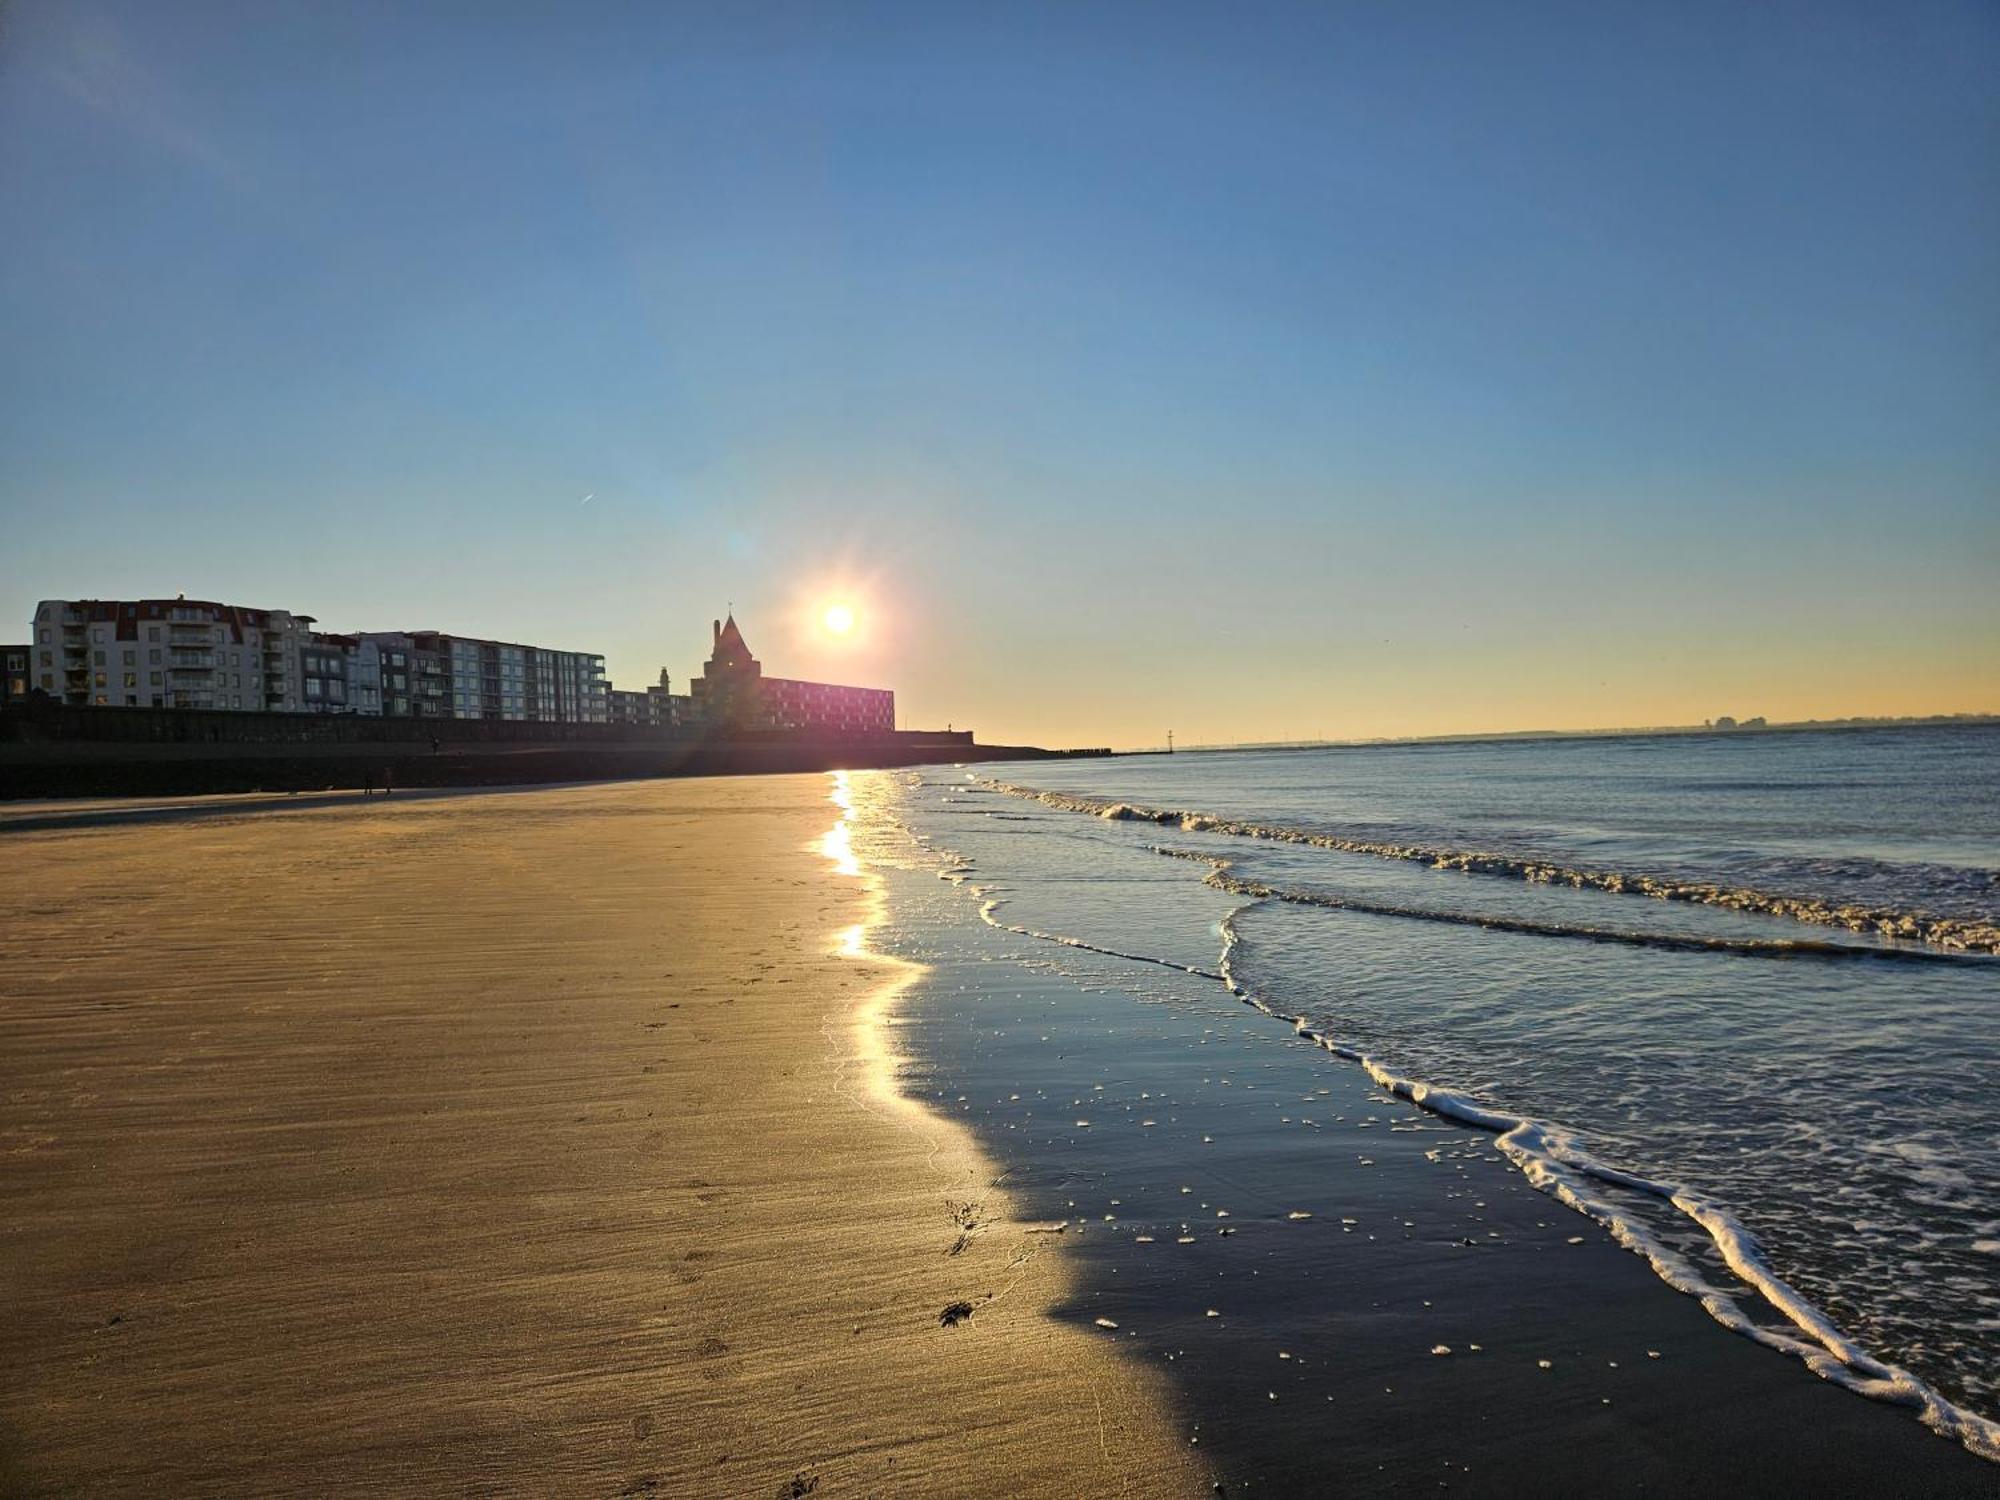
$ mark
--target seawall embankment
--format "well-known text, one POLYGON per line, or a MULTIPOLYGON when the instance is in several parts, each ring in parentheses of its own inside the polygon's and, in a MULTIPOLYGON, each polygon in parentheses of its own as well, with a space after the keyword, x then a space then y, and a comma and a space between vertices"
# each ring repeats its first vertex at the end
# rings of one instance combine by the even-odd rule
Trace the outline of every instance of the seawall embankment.
POLYGON ((435 719, 370 719, 347 715, 247 714, 191 710, 95 709, 40 705, 0 715, 0 798, 191 795, 236 792, 525 784, 677 776, 803 772, 1107 753, 979 744, 970 731, 908 731, 860 736, 765 729, 731 736, 646 726, 435 719))

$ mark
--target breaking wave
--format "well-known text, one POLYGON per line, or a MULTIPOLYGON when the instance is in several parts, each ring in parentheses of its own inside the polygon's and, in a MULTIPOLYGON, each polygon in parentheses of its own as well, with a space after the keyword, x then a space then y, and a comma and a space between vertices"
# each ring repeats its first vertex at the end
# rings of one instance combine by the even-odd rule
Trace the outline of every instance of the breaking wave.
POLYGON ((1203 883, 1217 890, 1258 900, 1273 899, 1289 903, 1538 936, 1689 952, 1707 952, 1771 958, 1818 958, 1954 964, 1984 962, 1949 950, 1864 945, 1859 943, 1810 939, 1755 939, 1652 932, 1541 921, 1494 914, 1450 911, 1360 899, 1323 890, 1281 886, 1236 875, 1229 860, 1204 853, 1154 845, 1148 847, 1161 856, 1206 864, 1211 868, 1203 883))
MULTIPOLYGON (((1866 933, 1895 942, 1923 942, 1936 949, 2000 956, 2000 923, 1987 918, 1958 918, 1853 904, 1841 905, 1747 889, 1642 874, 1578 869, 1520 856, 1354 838, 1285 825, 1229 819, 1202 812, 1152 808, 1119 801, 1091 798, 980 779, 977 784, 991 791, 1035 801, 1054 809, 1118 821, 1146 822, 1183 830, 1323 848, 1337 852, 1416 862, 1438 869, 1510 877, 1529 882, 1635 895, 1787 918, 1801 923, 1866 933)), ((1476 925, 1507 925, 1496 919, 1480 918, 1476 925)))
POLYGON ((1253 993, 1236 979, 1232 957, 1243 944, 1232 913, 1222 924, 1225 945, 1219 966, 1223 983, 1246 1004, 1292 1026, 1297 1036, 1362 1067, 1380 1087, 1440 1116, 1496 1133, 1499 1147, 1535 1187, 1604 1226, 1620 1244, 1642 1256, 1665 1283, 1697 1299, 1712 1318, 1733 1331, 1800 1360, 1817 1375, 1867 1397, 1915 1409, 1926 1426, 1986 1459, 2000 1463, 2000 1424, 1954 1404, 1914 1374, 1875 1358, 1838 1329, 1826 1314, 1773 1271, 1752 1232, 1736 1218, 1691 1187, 1623 1170, 1594 1158, 1571 1133, 1551 1123, 1492 1109, 1465 1095, 1401 1076, 1370 1055, 1327 1035, 1303 1015, 1295 1015, 1253 993), (1688 1259, 1662 1243, 1643 1223, 1602 1196, 1592 1184, 1602 1184, 1662 1200, 1701 1228, 1730 1269, 1798 1332, 1789 1333, 1760 1324, 1745 1313, 1733 1297, 1711 1284, 1688 1259))
MULTIPOLYGON (((1536 1189, 1601 1225, 1620 1245, 1642 1257, 1664 1283, 1696 1300, 1717 1324, 1798 1360, 1819 1377, 1865 1397, 1911 1409, 1926 1426, 1987 1461, 2000 1462, 2000 1423, 1956 1404, 1912 1372, 1877 1358, 1841 1331, 1828 1315, 1775 1271, 1750 1228, 1695 1187, 1622 1169, 1593 1156, 1575 1133, 1557 1124, 1493 1108, 1470 1096, 1405 1076, 1365 1051, 1330 1035, 1308 1017, 1250 989, 1238 975, 1235 959, 1248 945, 1237 929, 1237 918, 1266 900, 1292 901, 1554 935, 1755 952, 1802 952, 1794 944, 1611 933, 1528 922, 1396 908, 1276 889, 1230 875, 1226 859, 1153 845, 1153 852, 1211 866, 1207 883, 1249 900, 1221 921, 1222 950, 1215 971, 1000 920, 1005 898, 976 881, 972 860, 932 845, 940 877, 977 899, 984 924, 1020 936, 1121 960, 1159 966, 1219 983, 1245 1004, 1290 1026, 1298 1037, 1362 1068, 1379 1087, 1432 1113, 1495 1134, 1497 1146, 1536 1189), (1731 1272, 1786 1321, 1790 1331, 1752 1319, 1732 1294, 1714 1285, 1686 1256, 1662 1242, 1641 1218, 1608 1199, 1600 1188, 1617 1189, 1664 1203, 1699 1227, 1731 1272)), ((1863 957, 1911 957, 1909 953, 1819 942, 1802 950, 1863 957)), ((995 788, 1088 812, 1100 803, 996 786, 995 788)))

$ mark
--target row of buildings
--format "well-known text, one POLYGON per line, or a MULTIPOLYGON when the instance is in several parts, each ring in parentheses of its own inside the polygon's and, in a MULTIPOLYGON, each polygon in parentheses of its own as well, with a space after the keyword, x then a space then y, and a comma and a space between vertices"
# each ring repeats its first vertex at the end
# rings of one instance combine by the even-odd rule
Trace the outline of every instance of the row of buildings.
POLYGON ((0 704, 10 705, 37 693, 72 707, 153 708, 608 724, 670 728, 703 724, 732 730, 789 729, 850 733, 889 731, 896 727, 892 692, 764 677, 732 618, 714 625, 712 655, 690 695, 673 695, 664 669, 657 683, 638 691, 616 689, 606 680, 603 656, 427 631, 340 634, 317 631, 313 615, 178 598, 170 600, 50 600, 37 604, 29 643, 0 647, 0 704))

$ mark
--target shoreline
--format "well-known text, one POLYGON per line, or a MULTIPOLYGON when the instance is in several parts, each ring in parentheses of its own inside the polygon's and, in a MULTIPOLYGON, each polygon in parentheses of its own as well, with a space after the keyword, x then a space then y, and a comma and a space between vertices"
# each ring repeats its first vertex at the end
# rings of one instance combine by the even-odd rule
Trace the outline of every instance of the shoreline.
POLYGON ((938 969, 912 996, 923 1042, 918 1083, 938 1107, 958 1111, 1035 1212, 1062 1221, 1085 1288, 1066 1311, 1173 1380, 1184 1420, 1233 1494, 1389 1490, 1430 1474, 1479 1493, 1584 1492, 1612 1483, 1667 1492, 1850 1485, 1874 1475, 1901 1493, 1990 1493, 1993 1466, 1923 1428, 1909 1411, 1849 1393, 1719 1324, 1598 1225, 1541 1192, 1495 1148, 1495 1135, 1425 1111, 1197 970, 1036 937, 976 913, 980 901, 941 885, 983 879, 963 866, 902 871, 897 939, 938 969))
POLYGON ((0 1341, 11 1379, 0 1403, 0 1488, 25 1494, 153 1487, 236 1495, 306 1487, 407 1494, 491 1490, 675 1495, 874 1492, 1197 1493, 1207 1480, 1169 1427, 1161 1383, 1047 1312, 1073 1292, 1063 1256, 1043 1254, 963 1127, 920 1110, 880 1114, 858 1096, 869 1008, 889 1008, 911 971, 857 965, 870 914, 865 886, 828 868, 825 776, 636 783, 416 799, 8 833, 12 1001, 0 1019, 0 1117, 13 1191, 0 1268, 21 1291, 0 1341))

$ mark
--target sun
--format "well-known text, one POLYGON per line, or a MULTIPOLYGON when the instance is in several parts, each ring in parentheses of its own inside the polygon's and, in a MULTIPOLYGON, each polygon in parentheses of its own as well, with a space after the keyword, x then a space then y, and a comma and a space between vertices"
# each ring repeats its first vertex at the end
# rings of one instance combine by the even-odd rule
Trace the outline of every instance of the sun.
POLYGON ((851 631, 855 623, 855 614, 853 609, 846 605, 835 604, 826 609, 823 618, 824 627, 832 633, 843 635, 851 631))

